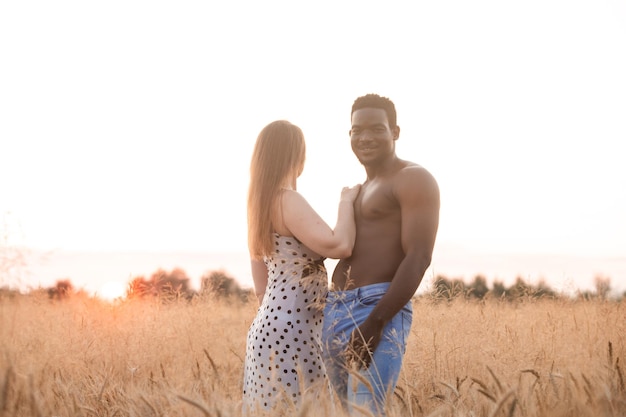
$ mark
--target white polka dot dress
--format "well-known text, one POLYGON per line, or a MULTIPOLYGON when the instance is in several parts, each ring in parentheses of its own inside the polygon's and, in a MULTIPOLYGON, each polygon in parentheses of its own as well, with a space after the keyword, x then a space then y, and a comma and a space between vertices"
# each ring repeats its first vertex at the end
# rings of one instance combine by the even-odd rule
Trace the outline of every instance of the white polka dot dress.
POLYGON ((278 406, 299 406, 303 395, 315 394, 329 389, 325 367, 322 361, 321 335, 323 323, 323 306, 328 288, 327 273, 323 263, 324 258, 309 249, 295 238, 275 235, 275 252, 271 258, 264 258, 268 271, 268 285, 262 302, 248 332, 243 391, 244 408, 250 411, 258 409, 268 410, 278 406))

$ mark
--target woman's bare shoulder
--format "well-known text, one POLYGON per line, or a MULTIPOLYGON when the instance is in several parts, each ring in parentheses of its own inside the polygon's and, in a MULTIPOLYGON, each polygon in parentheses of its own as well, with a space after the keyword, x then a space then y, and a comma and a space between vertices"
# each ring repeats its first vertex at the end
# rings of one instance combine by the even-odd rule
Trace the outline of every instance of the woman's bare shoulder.
POLYGON ((276 217, 274 221, 274 228, 277 233, 284 236, 293 236, 293 233, 289 225, 291 223, 304 213, 306 213, 310 206, 306 200, 298 191, 290 189, 285 189, 281 191, 279 209, 276 217))
POLYGON ((281 192, 281 200, 283 209, 295 206, 297 207, 303 204, 308 204, 305 198, 297 190, 289 189, 283 189, 281 192))

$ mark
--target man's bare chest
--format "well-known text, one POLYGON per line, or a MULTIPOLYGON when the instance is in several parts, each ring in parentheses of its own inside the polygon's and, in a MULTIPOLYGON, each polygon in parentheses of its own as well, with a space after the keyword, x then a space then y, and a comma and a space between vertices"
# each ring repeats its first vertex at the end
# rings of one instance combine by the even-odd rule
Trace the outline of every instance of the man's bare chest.
POLYGON ((394 196, 390 185, 385 183, 381 184, 377 183, 371 183, 363 185, 360 193, 355 203, 355 212, 357 219, 370 220, 385 218, 399 214, 399 206, 394 196))

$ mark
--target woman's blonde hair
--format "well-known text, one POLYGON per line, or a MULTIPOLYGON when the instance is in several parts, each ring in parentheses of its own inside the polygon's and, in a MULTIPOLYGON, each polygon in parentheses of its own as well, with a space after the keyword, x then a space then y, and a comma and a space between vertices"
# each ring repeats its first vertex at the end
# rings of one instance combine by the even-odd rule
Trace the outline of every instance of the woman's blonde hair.
POLYGON ((270 255, 273 251, 273 234, 275 230, 272 220, 276 217, 281 189, 286 186, 290 175, 299 175, 304 163, 305 153, 305 144, 303 132, 299 127, 283 120, 279 120, 268 124, 258 135, 251 160, 247 210, 248 226, 248 244, 251 256, 257 260, 270 255))

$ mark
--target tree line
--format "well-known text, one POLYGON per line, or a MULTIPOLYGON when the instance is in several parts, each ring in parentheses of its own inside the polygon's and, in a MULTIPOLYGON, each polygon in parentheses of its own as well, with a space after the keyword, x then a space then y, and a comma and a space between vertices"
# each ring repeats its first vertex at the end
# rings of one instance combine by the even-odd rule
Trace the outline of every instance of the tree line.
MULTIPOLYGON (((175 268, 170 271, 158 269, 147 278, 143 276, 138 276, 130 280, 127 284, 123 299, 146 299, 153 298, 163 302, 169 302, 181 300, 189 301, 195 298, 206 296, 210 296, 222 299, 235 300, 242 302, 247 302, 249 297, 254 295, 252 290, 241 287, 235 279, 223 270, 211 271, 202 276, 199 290, 193 289, 190 284, 190 279, 182 268, 175 268)), ((70 279, 58 279, 53 286, 32 289, 25 293, 8 286, 0 286, 0 296, 10 296, 37 294, 43 294, 51 300, 63 300, 75 297, 90 297, 84 290, 75 286, 70 279)))
MULTIPOLYGON (((437 276, 428 295, 437 299, 450 300, 460 298, 482 300, 487 298, 511 301, 530 298, 535 299, 545 298, 556 299, 569 297, 556 291, 547 285, 544 280, 535 285, 529 284, 522 277, 517 277, 514 283, 508 287, 500 281, 495 281, 490 288, 485 277, 477 274, 469 284, 461 279, 449 279, 444 276, 437 276)), ((609 299, 612 291, 610 278, 597 275, 594 279, 595 290, 578 291, 575 297, 582 299, 609 299)), ((626 291, 617 297, 618 301, 626 297, 626 291)))
MULTIPOLYGON (((191 280, 183 269, 175 268, 170 271, 158 269, 148 277, 138 276, 128 282, 124 299, 146 299, 153 298, 165 302, 184 300, 189 301, 195 298, 209 296, 232 301, 245 302, 250 300, 257 301, 252 289, 242 287, 236 279, 223 270, 216 270, 205 273, 200 280, 200 290, 195 290, 190 284, 191 280)), ((476 300, 493 299, 505 301, 513 301, 525 299, 559 299, 572 298, 556 291, 542 281, 535 285, 528 283, 519 276, 512 285, 508 286, 499 281, 494 281, 491 287, 484 276, 478 275, 468 283, 459 278, 453 280, 439 274, 435 279, 427 291, 414 297, 419 298, 427 297, 439 301, 450 301, 455 299, 476 300)), ((51 300, 62 300, 85 293, 80 289, 76 289, 70 279, 60 279, 52 287, 40 288, 33 291, 47 294, 51 300)), ((596 276, 594 280, 594 291, 580 291, 574 296, 578 299, 611 299, 611 280, 607 277, 596 276)), ((9 295, 17 292, 6 287, 0 288, 0 294, 9 295)), ((618 301, 626 298, 626 291, 622 294, 612 298, 618 301)))

